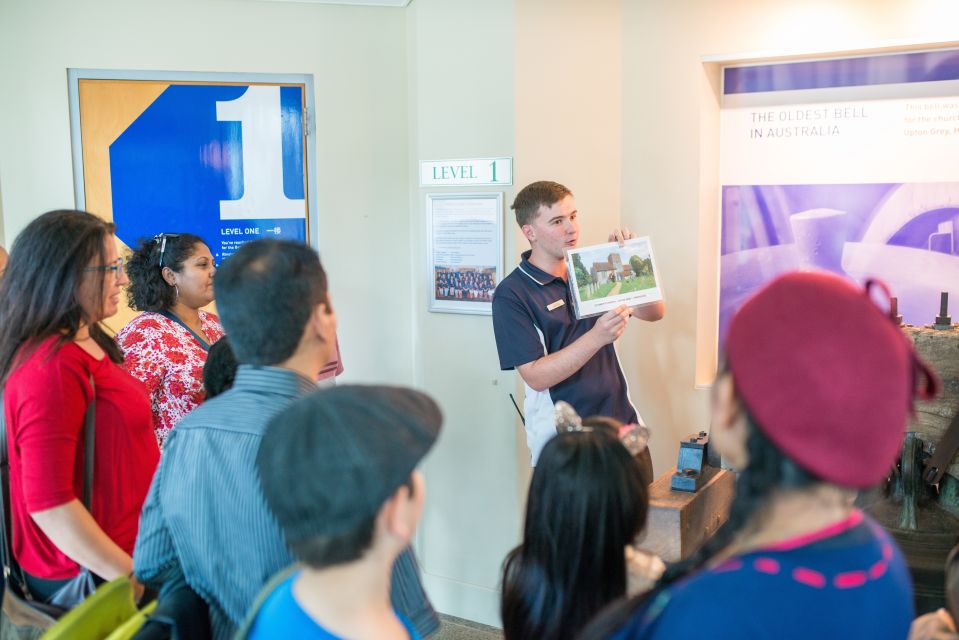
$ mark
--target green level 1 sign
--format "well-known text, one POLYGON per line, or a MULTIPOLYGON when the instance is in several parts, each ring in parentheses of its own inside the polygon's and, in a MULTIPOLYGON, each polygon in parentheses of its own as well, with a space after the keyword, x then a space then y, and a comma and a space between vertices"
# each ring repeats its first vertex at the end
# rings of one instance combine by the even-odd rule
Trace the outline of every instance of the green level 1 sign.
POLYGON ((464 186, 487 185, 512 185, 512 158, 508 157, 494 158, 465 159, 453 160, 431 161, 421 162, 421 186, 464 186))

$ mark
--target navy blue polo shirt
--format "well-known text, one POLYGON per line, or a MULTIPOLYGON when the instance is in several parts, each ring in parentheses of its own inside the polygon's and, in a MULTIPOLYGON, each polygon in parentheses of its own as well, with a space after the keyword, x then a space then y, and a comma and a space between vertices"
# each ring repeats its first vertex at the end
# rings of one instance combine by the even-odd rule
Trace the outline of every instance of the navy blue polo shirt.
MULTIPOLYGON (((543 271, 529 262, 531 251, 525 251, 519 265, 496 288, 492 302, 494 331, 501 369, 510 370, 562 349, 589 331, 596 323, 598 316, 580 320, 576 319, 570 291, 566 281, 543 271)), ((624 423, 640 422, 637 413, 629 398, 628 387, 613 344, 608 344, 601 349, 574 374, 542 393, 526 387, 526 414, 528 441, 535 462, 541 447, 555 433, 552 408, 555 401, 565 400, 582 416, 602 415, 614 418, 624 423)))

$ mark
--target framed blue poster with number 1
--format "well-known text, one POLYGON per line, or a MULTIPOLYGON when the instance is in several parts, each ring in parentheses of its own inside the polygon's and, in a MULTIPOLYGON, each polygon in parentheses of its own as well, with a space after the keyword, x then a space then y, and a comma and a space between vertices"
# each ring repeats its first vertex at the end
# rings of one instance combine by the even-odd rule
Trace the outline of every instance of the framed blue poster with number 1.
POLYGON ((119 241, 134 248, 139 240, 161 233, 192 232, 205 240, 218 262, 235 252, 244 242, 265 237, 293 239, 317 244, 315 206, 310 197, 315 191, 312 75, 284 75, 143 72, 73 69, 68 72, 71 107, 71 123, 77 207, 116 222, 119 241))

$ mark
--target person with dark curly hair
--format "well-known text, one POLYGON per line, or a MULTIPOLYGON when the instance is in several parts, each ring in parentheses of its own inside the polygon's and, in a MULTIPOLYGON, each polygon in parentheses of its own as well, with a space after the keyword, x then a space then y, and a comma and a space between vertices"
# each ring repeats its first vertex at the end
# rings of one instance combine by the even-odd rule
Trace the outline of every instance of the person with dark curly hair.
POLYGON ((118 333, 117 341, 124 353, 124 364, 130 373, 145 384, 150 395, 157 440, 161 447, 175 425, 204 400, 203 369, 209 347, 225 334, 217 315, 200 309, 214 300, 213 278, 217 270, 210 249, 200 237, 185 233, 164 233, 141 242, 128 261, 127 271, 130 281, 127 296, 130 307, 142 312, 118 333))

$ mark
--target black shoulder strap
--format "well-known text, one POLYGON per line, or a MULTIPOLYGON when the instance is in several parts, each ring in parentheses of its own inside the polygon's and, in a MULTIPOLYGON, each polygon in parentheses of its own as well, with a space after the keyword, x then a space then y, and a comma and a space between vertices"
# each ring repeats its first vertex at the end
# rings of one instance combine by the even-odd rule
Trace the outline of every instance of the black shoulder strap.
POLYGON ((191 334, 198 342, 204 350, 209 351, 210 346, 206 339, 200 336, 182 321, 181 319, 171 312, 167 310, 159 310, 157 313, 170 320, 178 324, 191 334))
POLYGON ((84 480, 82 501, 86 509, 92 513, 92 493, 94 468, 95 436, 95 421, 96 389, 93 377, 91 373, 89 380, 91 387, 91 399, 85 412, 84 441, 85 445, 84 474, 84 480))
POLYGON ((2 549, 0 549, 5 578, 14 572, 10 527, 11 515, 8 510, 9 498, 9 462, 7 444, 7 434, 5 418, 5 411, 2 392, 0 392, 0 483, 2 483, 2 490, 0 490, 0 512, 3 518, 3 525, 0 529, 0 537, 2 537, 2 549))
POLYGON ((0 486, 0 514, 3 520, 0 529, 0 546, 3 564, 3 585, 7 588, 12 588, 18 593, 29 599, 30 596, 23 573, 13 554, 12 545, 12 515, 10 511, 9 470, 8 442, 5 418, 5 411, 2 392, 0 392, 0 486))

